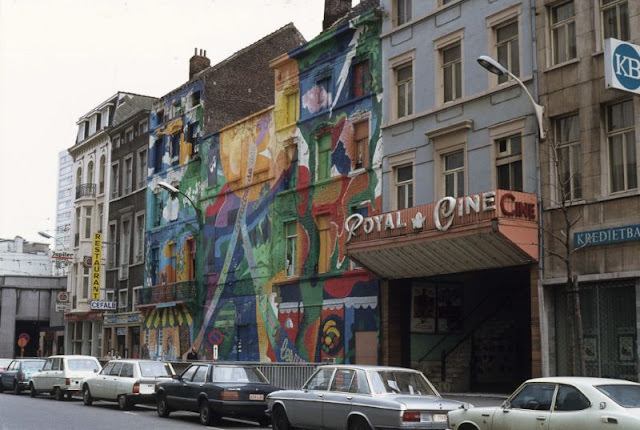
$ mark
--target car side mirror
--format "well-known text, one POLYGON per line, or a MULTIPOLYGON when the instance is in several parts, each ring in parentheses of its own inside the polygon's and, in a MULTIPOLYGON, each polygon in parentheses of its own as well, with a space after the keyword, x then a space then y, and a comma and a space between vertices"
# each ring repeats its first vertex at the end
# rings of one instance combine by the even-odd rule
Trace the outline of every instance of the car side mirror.
POLYGON ((181 376, 176 374, 173 374, 172 377, 172 379, 180 381, 181 380, 181 376))
POLYGON ((501 407, 504 409, 510 409, 511 407, 510 401, 506 400, 502 403, 501 407))

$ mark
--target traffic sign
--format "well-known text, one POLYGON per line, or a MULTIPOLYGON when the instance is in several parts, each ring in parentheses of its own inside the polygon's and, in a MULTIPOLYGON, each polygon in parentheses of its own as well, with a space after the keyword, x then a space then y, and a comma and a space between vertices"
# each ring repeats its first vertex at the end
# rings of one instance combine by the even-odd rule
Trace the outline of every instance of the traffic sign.
POLYGON ((207 337, 208 342, 212 345, 220 345, 222 342, 224 337, 222 332, 218 329, 214 329, 209 332, 209 333, 207 337))

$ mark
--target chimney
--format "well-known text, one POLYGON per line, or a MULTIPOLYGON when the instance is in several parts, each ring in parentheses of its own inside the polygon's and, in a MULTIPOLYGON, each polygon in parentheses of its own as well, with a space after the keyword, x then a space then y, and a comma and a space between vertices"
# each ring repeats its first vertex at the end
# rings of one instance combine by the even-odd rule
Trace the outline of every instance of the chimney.
POLYGON ((210 67, 210 60, 206 56, 206 50, 195 48, 194 55, 190 58, 189 63, 189 81, 196 74, 205 69, 210 67))
POLYGON ((335 23, 339 19, 346 15, 351 9, 352 0, 325 0, 324 13, 323 26, 323 30, 325 30, 335 23))

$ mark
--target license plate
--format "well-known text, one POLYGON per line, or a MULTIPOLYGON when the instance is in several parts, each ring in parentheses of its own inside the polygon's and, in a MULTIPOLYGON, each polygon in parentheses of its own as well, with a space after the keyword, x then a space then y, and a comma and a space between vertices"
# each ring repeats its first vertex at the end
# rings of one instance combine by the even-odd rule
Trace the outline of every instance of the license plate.
POLYGON ((447 415, 445 414, 434 414, 433 417, 433 421, 436 422, 446 422, 447 420, 447 415))
POLYGON ((249 400, 256 401, 263 401, 264 399, 264 394, 249 394, 249 400))

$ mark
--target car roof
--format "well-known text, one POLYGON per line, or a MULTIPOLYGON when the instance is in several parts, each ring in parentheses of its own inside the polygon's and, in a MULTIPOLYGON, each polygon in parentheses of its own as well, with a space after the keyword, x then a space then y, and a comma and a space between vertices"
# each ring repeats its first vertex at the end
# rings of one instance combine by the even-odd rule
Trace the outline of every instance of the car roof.
POLYGON ((85 355, 53 355, 46 358, 76 358, 89 359, 93 359, 97 360, 97 358, 93 356, 85 355))
POLYGON ((619 385, 640 385, 639 383, 622 379, 593 377, 575 376, 556 376, 554 377, 549 377, 535 378, 527 380, 527 383, 531 382, 564 383, 579 386, 585 386, 608 385, 614 384, 619 385))
POLYGON ((146 359, 135 359, 131 358, 133 359, 112 359, 108 361, 111 362, 118 362, 137 363, 155 363, 168 364, 168 362, 156 360, 146 359))
POLYGON ((364 370, 381 371, 399 371, 420 372, 416 369, 394 366, 371 365, 361 364, 323 364, 318 366, 318 368, 323 368, 328 367, 335 368, 358 369, 364 370))

